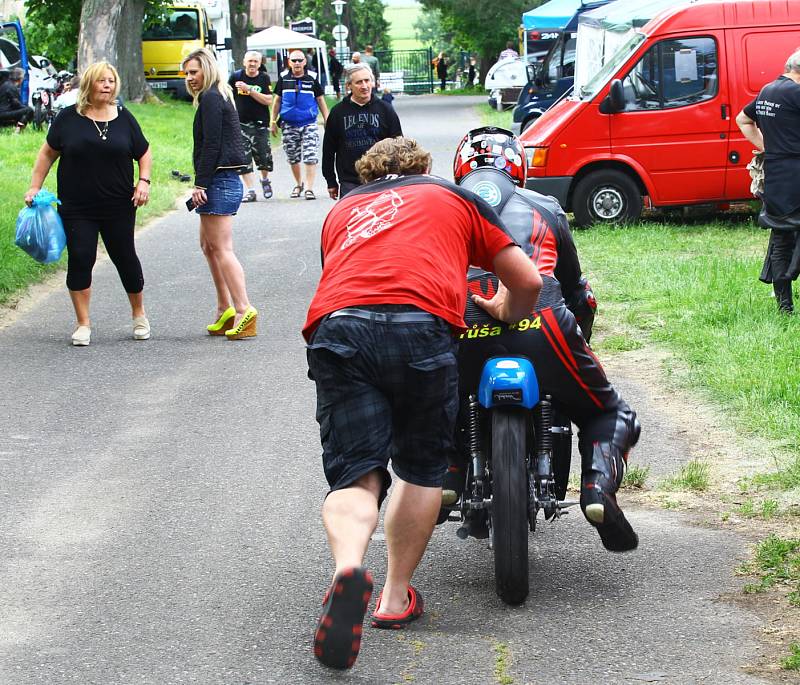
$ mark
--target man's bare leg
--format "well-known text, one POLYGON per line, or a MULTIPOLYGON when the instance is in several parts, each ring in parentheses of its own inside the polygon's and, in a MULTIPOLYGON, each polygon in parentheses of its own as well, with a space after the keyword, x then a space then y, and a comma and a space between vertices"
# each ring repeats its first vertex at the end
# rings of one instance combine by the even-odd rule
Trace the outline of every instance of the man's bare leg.
POLYGON ((371 537, 377 525, 379 516, 378 499, 383 484, 382 475, 377 471, 372 471, 359 479, 350 487, 332 492, 326 497, 322 510, 323 522, 326 530, 335 565, 334 577, 344 569, 361 566, 371 537))
POLYGON ((402 614, 408 608, 408 585, 425 551, 434 528, 441 505, 441 488, 413 485, 397 478, 386 512, 384 523, 388 554, 387 577, 377 615, 386 614, 402 614))

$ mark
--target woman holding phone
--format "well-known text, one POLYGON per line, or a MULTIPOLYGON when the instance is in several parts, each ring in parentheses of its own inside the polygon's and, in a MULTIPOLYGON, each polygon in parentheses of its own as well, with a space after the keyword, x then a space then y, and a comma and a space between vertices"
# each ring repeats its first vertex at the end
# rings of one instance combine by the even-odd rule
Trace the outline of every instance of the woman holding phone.
POLYGON ((257 311, 248 300, 243 269, 233 250, 232 225, 242 200, 242 185, 238 173, 245 165, 246 159, 242 143, 240 124, 234 104, 232 91, 211 52, 204 48, 190 53, 182 63, 188 91, 193 95, 196 112, 193 125, 195 183, 190 202, 200 216, 200 244, 208 263, 217 296, 217 320, 206 327, 210 335, 224 335, 230 340, 256 336, 257 311))

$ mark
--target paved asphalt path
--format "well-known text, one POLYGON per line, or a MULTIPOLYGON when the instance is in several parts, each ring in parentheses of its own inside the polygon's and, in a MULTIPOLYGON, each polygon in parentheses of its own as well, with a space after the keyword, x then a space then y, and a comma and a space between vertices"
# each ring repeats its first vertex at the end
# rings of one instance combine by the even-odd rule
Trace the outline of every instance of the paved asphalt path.
MULTIPOLYGON (((541 524, 531 542, 532 593, 525 606, 505 607, 494 594, 492 555, 483 542, 455 538, 456 523, 438 529, 415 580, 426 599, 426 616, 405 632, 366 630, 357 666, 347 674, 328 673, 312 658, 310 641, 331 567, 319 514, 324 491, 312 384, 307 378, 299 328, 319 274, 318 240, 322 219, 331 205, 318 178, 316 203, 287 198, 292 185, 282 152, 276 151, 275 199, 244 206, 235 223, 236 249, 245 266, 251 298, 260 311, 258 338, 235 343, 203 334, 214 305, 210 279, 197 244, 197 218, 183 209, 149 226, 137 239, 147 281, 146 300, 154 337, 148 342, 131 341, 127 304, 109 261, 96 267, 92 346, 71 348, 72 316, 66 293, 60 286, 0 333, 0 376, 4 383, 0 452, 0 685, 80 683, 85 684, 404 683, 493 683, 505 673, 517 684, 635 683, 640 682, 753 684, 763 682, 738 670, 755 655, 758 618, 720 600, 719 593, 738 589, 732 570, 745 547, 732 535, 688 526, 680 515, 658 510, 629 510, 642 542, 636 553, 615 556, 604 551, 596 534, 577 512, 552 525, 541 524)), ((476 123, 472 98, 422 97, 396 100, 404 129, 435 154, 435 173, 447 176, 459 136, 476 123)), ((659 453, 686 454, 679 444, 666 445, 650 434, 638 463, 658 463, 659 453)), ((385 573, 383 535, 377 532, 368 560, 379 584, 385 573)), ((643 425, 657 422, 643 407, 643 425)))

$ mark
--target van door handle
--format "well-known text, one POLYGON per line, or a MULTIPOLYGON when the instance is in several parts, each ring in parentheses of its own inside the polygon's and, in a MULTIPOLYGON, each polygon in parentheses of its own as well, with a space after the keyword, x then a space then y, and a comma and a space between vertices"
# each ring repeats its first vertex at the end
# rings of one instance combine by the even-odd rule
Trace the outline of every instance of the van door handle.
POLYGON ((740 154, 736 151, 732 151, 729 155, 729 159, 731 163, 735 164, 739 162, 740 158, 740 154))
POLYGON ((728 119, 728 105, 726 104, 722 104, 721 107, 721 117, 724 121, 728 119))

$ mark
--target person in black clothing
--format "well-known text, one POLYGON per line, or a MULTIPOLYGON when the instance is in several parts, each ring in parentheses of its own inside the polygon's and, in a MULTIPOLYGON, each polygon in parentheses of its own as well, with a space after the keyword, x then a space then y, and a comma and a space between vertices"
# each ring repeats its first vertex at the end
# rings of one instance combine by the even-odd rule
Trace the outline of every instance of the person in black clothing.
MULTIPOLYGON (((492 206, 517 244, 527 253, 542 275, 543 285, 535 310, 525 319, 510 327, 493 319, 477 304, 503 297, 503 287, 491 273, 471 268, 467 283, 474 304, 466 309, 465 322, 472 328, 461 336, 459 350, 459 376, 463 408, 467 403, 467 396, 477 388, 484 361, 491 356, 524 355, 533 362, 542 394, 551 394, 554 409, 579 426, 579 450, 582 458, 581 507, 587 520, 598 530, 603 545, 610 551, 627 551, 637 548, 638 538, 616 501, 615 493, 621 484, 629 451, 638 441, 640 429, 636 414, 613 388, 588 345, 596 306, 592 292, 582 275, 578 255, 564 212, 555 200, 524 188, 526 169, 525 152, 520 141, 509 131, 492 127, 471 130, 459 146, 454 163, 455 180, 460 186, 476 193, 492 206)), ((444 504, 453 504, 463 488, 463 471, 452 470, 449 476, 450 503, 443 494, 444 504)))
POLYGON ((337 99, 340 99, 341 95, 341 87, 340 83, 344 68, 342 64, 338 59, 334 48, 329 48, 328 58, 329 70, 332 83, 337 99))
POLYGON ((772 229, 760 280, 772 284, 779 310, 785 313, 794 313, 792 283, 800 274, 800 187, 797 180, 800 175, 800 49, 789 57, 785 66, 785 73, 772 82, 763 87, 756 99, 747 105, 738 115, 736 121, 744 136, 760 151, 764 152, 764 178, 763 207, 759 217, 759 225, 772 229))
POLYGON ((476 70, 476 57, 470 57, 468 67, 467 77, 467 81, 466 86, 469 88, 473 87, 477 75, 476 70))
POLYGON ((273 194, 268 175, 273 169, 273 162, 269 136, 270 105, 272 104, 271 83, 268 74, 259 70, 261 63, 261 53, 249 50, 244 56, 243 62, 244 68, 233 73, 227 82, 233 89, 242 132, 242 141, 247 157, 247 167, 242 173, 245 189, 243 203, 256 201, 255 181, 252 165, 254 160, 261 175, 261 185, 264 198, 269 199, 273 194))
POLYGON ((437 76, 440 81, 440 90, 444 91, 446 87, 447 73, 448 66, 445 54, 444 52, 440 52, 438 56, 433 61, 436 71, 437 76))
POLYGON ((90 308, 92 272, 97 252, 97 240, 99 234, 128 294, 132 315, 134 340, 147 340, 150 336, 150 325, 146 317, 143 302, 143 273, 134 245, 135 210, 148 202, 152 159, 148 143, 134 117, 115 102, 120 86, 119 77, 113 66, 104 61, 87 66, 81 78, 77 103, 63 109, 54 120, 36 159, 30 187, 24 198, 29 205, 41 188, 53 163, 60 158, 57 174, 58 194, 61 204, 59 208, 67 239, 68 260, 66 281, 77 319, 77 326, 72 336, 72 345, 88 346, 91 338, 90 308), (133 161, 138 162, 138 181, 134 184, 133 161))
POLYGON ((33 109, 23 104, 20 100, 20 88, 24 75, 23 69, 15 67, 10 73, 6 71, 0 72, 0 125, 13 123, 16 127, 15 132, 19 133, 33 119, 33 109))
POLYGON ((322 160, 322 173, 327 182, 329 196, 333 199, 341 198, 361 184, 355 166, 357 160, 379 140, 403 135, 398 116, 392 106, 374 95, 374 81, 373 72, 367 64, 363 63, 346 68, 345 85, 352 92, 331 109, 324 134, 322 160))
POLYGON ((213 54, 206 48, 191 52, 182 64, 188 91, 193 95, 196 109, 193 126, 193 160, 195 172, 195 182, 191 200, 200 218, 200 243, 211 273, 217 295, 217 320, 206 327, 210 335, 224 335, 230 340, 255 336, 257 311, 250 303, 246 289, 244 271, 233 250, 232 229, 232 217, 238 210, 242 197, 242 186, 238 174, 246 165, 239 119, 233 101, 233 93, 213 54))

